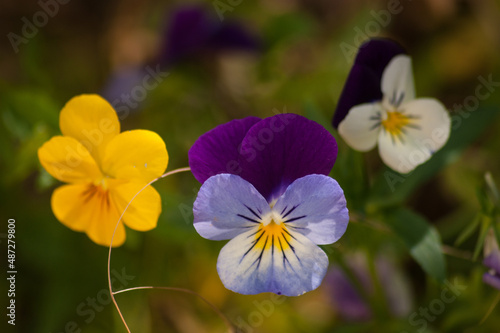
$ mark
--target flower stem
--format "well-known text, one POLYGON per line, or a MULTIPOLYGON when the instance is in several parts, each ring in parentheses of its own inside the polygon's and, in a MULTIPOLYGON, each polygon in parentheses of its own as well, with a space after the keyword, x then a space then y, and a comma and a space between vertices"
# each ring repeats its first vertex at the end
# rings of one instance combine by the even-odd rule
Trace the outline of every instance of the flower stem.
POLYGON ((115 226, 109 247, 107 268, 108 282, 108 287, 110 292, 111 298, 128 333, 132 333, 116 301, 115 296, 117 294, 133 290, 150 289, 156 289, 173 290, 183 292, 197 296, 210 306, 223 320, 228 327, 228 332, 234 332, 232 326, 227 318, 211 303, 203 297, 195 292, 188 289, 171 287, 160 287, 146 286, 130 288, 117 291, 113 291, 111 281, 111 275, 110 271, 113 240, 117 229, 125 213, 132 202, 143 190, 158 180, 180 172, 186 172, 191 170, 188 166, 170 171, 151 181, 135 194, 133 198, 129 202, 122 213, 115 226))

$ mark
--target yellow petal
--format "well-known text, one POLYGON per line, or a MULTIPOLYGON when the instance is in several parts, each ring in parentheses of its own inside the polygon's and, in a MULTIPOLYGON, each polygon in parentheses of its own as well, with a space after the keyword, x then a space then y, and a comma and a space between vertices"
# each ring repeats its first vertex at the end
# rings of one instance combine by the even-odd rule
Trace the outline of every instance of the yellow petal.
POLYGON ((116 179, 137 180, 146 183, 162 175, 166 168, 168 163, 168 154, 165 144, 159 135, 153 132, 145 130, 134 130, 121 133, 114 138, 107 146, 102 165, 103 171, 106 175, 116 179))
MULTIPOLYGON (((59 221, 72 230, 87 233, 91 240, 100 245, 109 246, 113 232, 120 215, 116 207, 109 198, 109 193, 101 188, 92 184, 73 184, 62 186, 56 189, 52 196, 51 204, 54 214, 59 221)), ((113 240, 113 246, 120 246, 125 240, 125 229, 121 221, 113 240)))
POLYGON ((61 181, 70 183, 85 182, 92 182, 103 177, 95 161, 84 146, 74 138, 59 136, 55 136, 47 142, 42 145, 38 150, 38 157, 42 165, 52 176, 61 181))
POLYGON ((74 97, 65 105, 60 114, 60 128, 63 134, 74 138, 81 142, 91 153, 99 164, 106 145, 115 136, 120 133, 120 124, 116 113, 112 106, 104 99, 97 95, 82 95, 74 97))
MULTIPOLYGON (((159 216, 161 212, 161 198, 159 194, 152 186, 148 186, 135 198, 127 209, 123 218, 124 224, 133 229, 140 231, 145 231, 150 230, 156 227, 159 216)), ((110 181, 110 196, 121 214, 123 212, 130 201, 145 185, 144 183, 132 182, 117 182, 114 184, 110 181)))

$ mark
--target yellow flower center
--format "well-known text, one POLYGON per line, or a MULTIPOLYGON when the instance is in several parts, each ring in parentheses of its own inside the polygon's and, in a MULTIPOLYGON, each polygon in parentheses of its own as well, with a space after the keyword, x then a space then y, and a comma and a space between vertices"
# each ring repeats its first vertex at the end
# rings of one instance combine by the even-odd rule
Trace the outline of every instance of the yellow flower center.
POLYGON ((404 127, 411 123, 411 119, 407 116, 400 112, 396 111, 391 112, 387 111, 386 114, 386 119, 381 121, 381 123, 386 131, 393 136, 399 137, 403 132, 404 127))
POLYGON ((286 250, 290 248, 290 241, 292 237, 288 231, 285 224, 280 221, 276 222, 273 220, 265 226, 262 222, 260 225, 258 231, 254 236, 256 241, 255 248, 258 249, 268 250, 275 246, 278 250, 282 251, 286 250))
POLYGON ((109 190, 108 189, 108 183, 107 179, 111 177, 108 176, 105 176, 101 178, 96 180, 93 182, 94 186, 98 187, 105 191, 109 190))

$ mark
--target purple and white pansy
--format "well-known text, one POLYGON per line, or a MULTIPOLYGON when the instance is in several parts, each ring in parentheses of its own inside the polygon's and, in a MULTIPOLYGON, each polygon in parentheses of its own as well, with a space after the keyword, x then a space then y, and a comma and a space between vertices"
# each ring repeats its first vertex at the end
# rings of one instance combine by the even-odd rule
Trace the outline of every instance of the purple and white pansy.
POLYGON ((447 142, 450 134, 451 122, 448 113, 442 103, 432 98, 415 98, 415 92, 411 62, 411 58, 405 54, 402 48, 392 41, 383 39, 374 39, 362 45, 358 54, 339 101, 334 120, 334 126, 338 125, 339 133, 349 146, 360 151, 369 151, 377 145, 381 158, 386 165, 399 173, 409 173, 420 164, 424 163, 447 142), (356 91, 362 89, 362 94, 356 91))
POLYGON ((332 135, 320 125, 301 116, 292 114, 280 114, 266 119, 251 117, 231 121, 215 128, 201 136, 189 151, 189 163, 193 174, 202 184, 194 204, 194 227, 202 237, 213 240, 230 240, 222 249, 218 257, 217 268, 220 278, 226 288, 241 294, 254 294, 269 292, 291 296, 297 296, 317 288, 321 283, 328 267, 328 257, 317 245, 335 243, 346 231, 349 218, 343 191, 336 181, 328 176, 335 162, 337 154, 337 144, 332 135))

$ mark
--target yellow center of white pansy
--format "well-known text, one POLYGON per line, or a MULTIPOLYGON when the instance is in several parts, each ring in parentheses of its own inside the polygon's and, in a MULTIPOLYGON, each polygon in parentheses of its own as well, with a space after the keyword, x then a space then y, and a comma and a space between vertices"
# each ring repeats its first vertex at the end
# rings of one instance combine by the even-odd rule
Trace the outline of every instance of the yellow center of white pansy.
POLYGON ((400 137, 404 132, 405 127, 408 127, 408 125, 414 125, 415 119, 407 116, 401 112, 397 111, 387 111, 381 121, 381 124, 386 131, 391 135, 395 137, 400 137))

